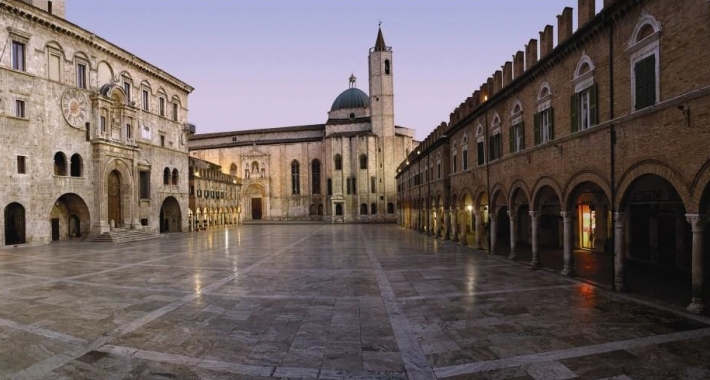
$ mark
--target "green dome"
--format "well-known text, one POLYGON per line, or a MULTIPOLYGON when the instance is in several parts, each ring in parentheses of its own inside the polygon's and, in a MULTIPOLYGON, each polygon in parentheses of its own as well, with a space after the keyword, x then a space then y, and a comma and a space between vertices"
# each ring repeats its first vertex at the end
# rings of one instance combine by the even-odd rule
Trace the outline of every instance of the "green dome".
POLYGON ((342 109, 361 108, 369 108, 369 99, 368 95, 361 90, 355 87, 351 87, 343 92, 336 98, 331 107, 331 111, 334 111, 342 109))

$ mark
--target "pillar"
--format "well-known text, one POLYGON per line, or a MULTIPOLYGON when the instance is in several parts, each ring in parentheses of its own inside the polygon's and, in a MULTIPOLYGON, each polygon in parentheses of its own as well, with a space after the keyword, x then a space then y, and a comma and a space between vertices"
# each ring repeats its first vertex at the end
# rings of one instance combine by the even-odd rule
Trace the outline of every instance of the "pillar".
POLYGON ((538 239, 539 231, 538 233, 539 227, 540 211, 528 211, 531 218, 532 240, 532 256, 531 265, 533 268, 537 268, 542 267, 539 257, 539 237, 538 239))
POLYGON ((451 224, 452 226, 450 235, 452 241, 457 242, 458 238, 457 234, 459 227, 457 223, 458 223, 458 212, 457 208, 452 210, 451 219, 451 224))
POLYGON ((614 258, 615 268, 614 279, 617 292, 624 292, 628 291, 625 281, 625 229, 626 215, 622 212, 618 212, 614 214, 615 225, 614 248, 614 258))
POLYGON ((515 252, 516 246, 516 214, 514 210, 508 210, 507 214, 508 213, 510 225, 510 250, 509 259, 513 260, 517 257, 515 252))
POLYGON ((563 255, 564 259, 563 268, 561 275, 571 277, 575 276, 574 263, 573 240, 572 226, 573 212, 561 211, 560 213, 563 218, 563 255))
POLYGON ((692 299, 691 303, 687 308, 688 311, 695 314, 702 314, 705 310, 705 296, 704 291, 705 281, 704 277, 703 236, 703 232, 706 220, 705 215, 699 214, 687 214, 686 219, 691 224, 692 238, 692 299))
POLYGON ((474 248, 478 249, 482 249, 483 247, 482 241, 483 237, 482 225, 483 211, 479 210, 475 212, 475 239, 474 248))
POLYGON ((452 212, 448 209, 447 208, 444 212, 444 229, 442 239, 447 240, 451 239, 450 238, 451 224, 451 216, 452 212))
POLYGON ((496 220, 496 216, 493 212, 489 214, 490 226, 490 245, 489 249, 491 254, 496 254, 497 232, 496 220))

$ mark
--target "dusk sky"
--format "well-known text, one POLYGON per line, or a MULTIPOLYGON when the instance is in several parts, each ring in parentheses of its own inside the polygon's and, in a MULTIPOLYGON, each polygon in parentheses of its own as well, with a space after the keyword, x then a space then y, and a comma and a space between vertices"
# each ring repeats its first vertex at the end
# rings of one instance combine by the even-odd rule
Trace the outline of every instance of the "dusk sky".
MULTIPOLYGON (((347 87, 350 74, 357 76, 357 87, 368 93, 368 50, 374 45, 380 20, 387 45, 392 47, 395 94, 395 124, 415 129, 419 140, 423 139, 442 121, 448 121, 451 112, 532 38, 537 38, 546 24, 557 26, 557 15, 567 6, 573 7, 576 31, 577 0, 426 0, 412 1, 356 0, 328 1, 154 0, 67 0, 67 19, 155 65, 196 88, 188 100, 189 120, 203 133, 324 123, 333 101, 347 87)), ((602 8, 602 0, 597 0, 597 12, 602 8)))

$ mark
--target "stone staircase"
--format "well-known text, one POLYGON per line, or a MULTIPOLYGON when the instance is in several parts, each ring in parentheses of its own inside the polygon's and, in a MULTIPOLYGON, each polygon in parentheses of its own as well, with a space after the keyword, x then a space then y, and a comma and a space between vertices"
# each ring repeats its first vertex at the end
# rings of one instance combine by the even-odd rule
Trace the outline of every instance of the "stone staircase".
POLYGON ((86 241, 93 242, 100 242, 123 243, 161 238, 164 236, 161 234, 142 229, 118 228, 114 228, 110 231, 99 235, 92 235, 87 238, 86 241))

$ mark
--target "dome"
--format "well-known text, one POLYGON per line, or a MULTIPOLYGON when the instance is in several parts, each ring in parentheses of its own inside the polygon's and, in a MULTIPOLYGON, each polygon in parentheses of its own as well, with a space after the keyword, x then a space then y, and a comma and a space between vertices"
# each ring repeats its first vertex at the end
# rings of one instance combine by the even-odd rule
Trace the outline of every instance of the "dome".
POLYGON ((359 108, 368 108, 370 104, 368 95, 361 90, 355 87, 351 87, 343 92, 336 98, 331 107, 331 111, 334 111, 342 109, 359 108))

